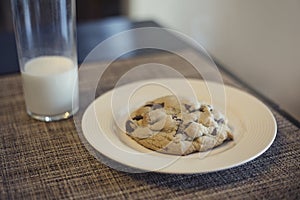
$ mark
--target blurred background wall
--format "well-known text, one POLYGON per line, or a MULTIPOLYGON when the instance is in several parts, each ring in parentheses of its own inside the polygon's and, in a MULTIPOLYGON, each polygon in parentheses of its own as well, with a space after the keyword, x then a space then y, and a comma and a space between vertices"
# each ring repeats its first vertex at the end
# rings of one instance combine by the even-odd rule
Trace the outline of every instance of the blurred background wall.
MULTIPOLYGON (((102 19, 110 17, 127 15, 128 5, 128 0, 76 0, 77 21, 78 23, 102 19)), ((12 18, 11 14, 10 1, 12 0, 0 0, 0 31, 13 31, 12 18)))
POLYGON ((176 29, 195 39, 206 48, 217 61, 251 86, 264 95, 273 100, 284 109, 300 120, 300 11, 300 0, 184 0, 186 1, 178 0, 129 0, 129 13, 130 17, 137 20, 150 19, 156 20, 164 26, 176 29))
MULTIPOLYGON (((154 20, 163 26, 177 30, 193 38, 205 47, 208 51, 215 59, 219 63, 255 89, 272 100, 299 120, 300 120, 300 27, 300 0, 108 0, 77 0, 77 17, 79 23, 94 20, 115 16, 125 16, 137 21, 146 20, 154 20)), ((9 0, 0 0, 0 31, 12 30, 9 0)))

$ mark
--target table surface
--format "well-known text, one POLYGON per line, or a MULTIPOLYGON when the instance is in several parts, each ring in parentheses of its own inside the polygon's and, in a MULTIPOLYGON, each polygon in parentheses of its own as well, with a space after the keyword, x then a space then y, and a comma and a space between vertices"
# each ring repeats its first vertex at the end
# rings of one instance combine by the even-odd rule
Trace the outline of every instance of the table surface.
MULTIPOLYGON (((175 174, 162 174, 154 172, 137 173, 133 174, 119 171, 110 168, 93 157, 80 139, 80 130, 76 129, 74 118, 57 122, 46 123, 34 120, 26 114, 21 78, 19 74, 0 75, 0 148, 1 152, 0 171, 0 199, 100 199, 205 199, 209 198, 220 199, 242 199, 246 197, 258 199, 299 199, 300 189, 300 161, 299 156, 300 152, 299 137, 300 131, 298 125, 294 123, 280 110, 270 102, 245 85, 225 70, 219 67, 224 83, 245 91, 255 96, 261 100, 270 108, 277 122, 278 130, 275 141, 267 151, 257 158, 243 165, 229 169, 206 174, 179 175, 175 174)), ((96 97, 113 88, 120 77, 135 66, 147 63, 158 63, 170 66, 189 78, 199 78, 188 62, 179 56, 165 52, 153 53, 125 57, 114 61, 109 66, 100 82, 95 94, 96 97)), ((79 68, 90 69, 104 69, 108 63, 100 61, 94 61, 89 63, 85 63, 79 68)), ((190 53, 196 62, 201 58, 200 53, 189 48, 179 50, 190 53)), ((157 76, 157 72, 150 70, 150 74, 139 74, 134 81, 157 76)), ((89 80, 85 79, 79 81, 89 86, 89 80)), ((78 114, 84 113, 84 107, 78 114)), ((81 100, 85 101, 84 96, 80 96, 81 100)), ((91 88, 87 87, 82 90, 87 90, 91 88)))

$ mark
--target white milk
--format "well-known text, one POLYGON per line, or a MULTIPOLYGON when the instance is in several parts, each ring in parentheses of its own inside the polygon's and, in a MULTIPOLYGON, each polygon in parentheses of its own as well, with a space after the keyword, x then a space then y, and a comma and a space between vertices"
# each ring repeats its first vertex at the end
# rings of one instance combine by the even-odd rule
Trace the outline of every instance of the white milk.
POLYGON ((41 56, 28 61, 25 65, 24 70, 22 73, 23 84, 27 109, 34 114, 47 116, 63 114, 64 113, 73 111, 78 108, 78 73, 77 64, 74 64, 72 60, 66 57, 58 56, 41 56), (72 104, 75 106, 72 109, 72 104))

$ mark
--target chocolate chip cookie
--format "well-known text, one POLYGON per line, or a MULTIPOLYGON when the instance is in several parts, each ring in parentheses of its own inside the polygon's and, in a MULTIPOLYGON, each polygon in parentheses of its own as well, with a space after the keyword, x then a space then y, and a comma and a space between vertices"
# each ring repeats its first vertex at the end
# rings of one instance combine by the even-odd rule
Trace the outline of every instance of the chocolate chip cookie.
POLYGON ((126 122, 126 134, 127 134, 138 143, 147 148, 158 152, 177 155, 185 155, 197 152, 201 152, 209 150, 220 145, 227 140, 232 140, 233 136, 224 115, 216 110, 209 104, 192 101, 182 98, 178 98, 173 95, 162 97, 146 103, 146 104, 131 113, 130 117, 126 122))

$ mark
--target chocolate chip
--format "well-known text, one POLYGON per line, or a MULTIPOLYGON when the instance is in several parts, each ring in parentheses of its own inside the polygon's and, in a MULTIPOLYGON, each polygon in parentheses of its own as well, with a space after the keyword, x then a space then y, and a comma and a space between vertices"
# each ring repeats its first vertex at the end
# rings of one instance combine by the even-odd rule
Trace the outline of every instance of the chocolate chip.
POLYGON ((133 128, 135 125, 132 121, 128 120, 126 122, 126 130, 129 134, 130 133, 134 131, 134 128, 133 128))
POLYGON ((154 110, 159 109, 164 107, 164 103, 160 103, 158 104, 153 104, 152 109, 154 110))
POLYGON ((180 123, 176 131, 176 134, 184 134, 184 129, 186 128, 184 124, 181 122, 181 125, 180 123))
POLYGON ((152 107, 154 105, 150 103, 145 105, 143 106, 145 107, 152 107))
POLYGON ((187 111, 188 110, 191 108, 191 105, 185 104, 184 105, 187 111))
POLYGON ((187 110, 191 113, 196 111, 196 109, 190 109, 193 107, 191 105, 185 104, 184 105, 186 109, 187 110))
POLYGON ((181 118, 177 118, 177 116, 172 116, 172 120, 173 119, 178 122, 182 122, 182 119, 181 118))
POLYGON ((217 135, 217 128, 214 128, 211 134, 212 135, 214 136, 217 135))
POLYGON ((219 124, 224 124, 225 122, 223 118, 221 118, 217 120, 215 118, 215 121, 219 124))
POLYGON ((144 118, 142 117, 144 116, 139 115, 137 116, 136 116, 133 118, 131 119, 138 121, 144 118))
POLYGON ((200 112, 204 112, 204 107, 201 106, 199 110, 200 112))

